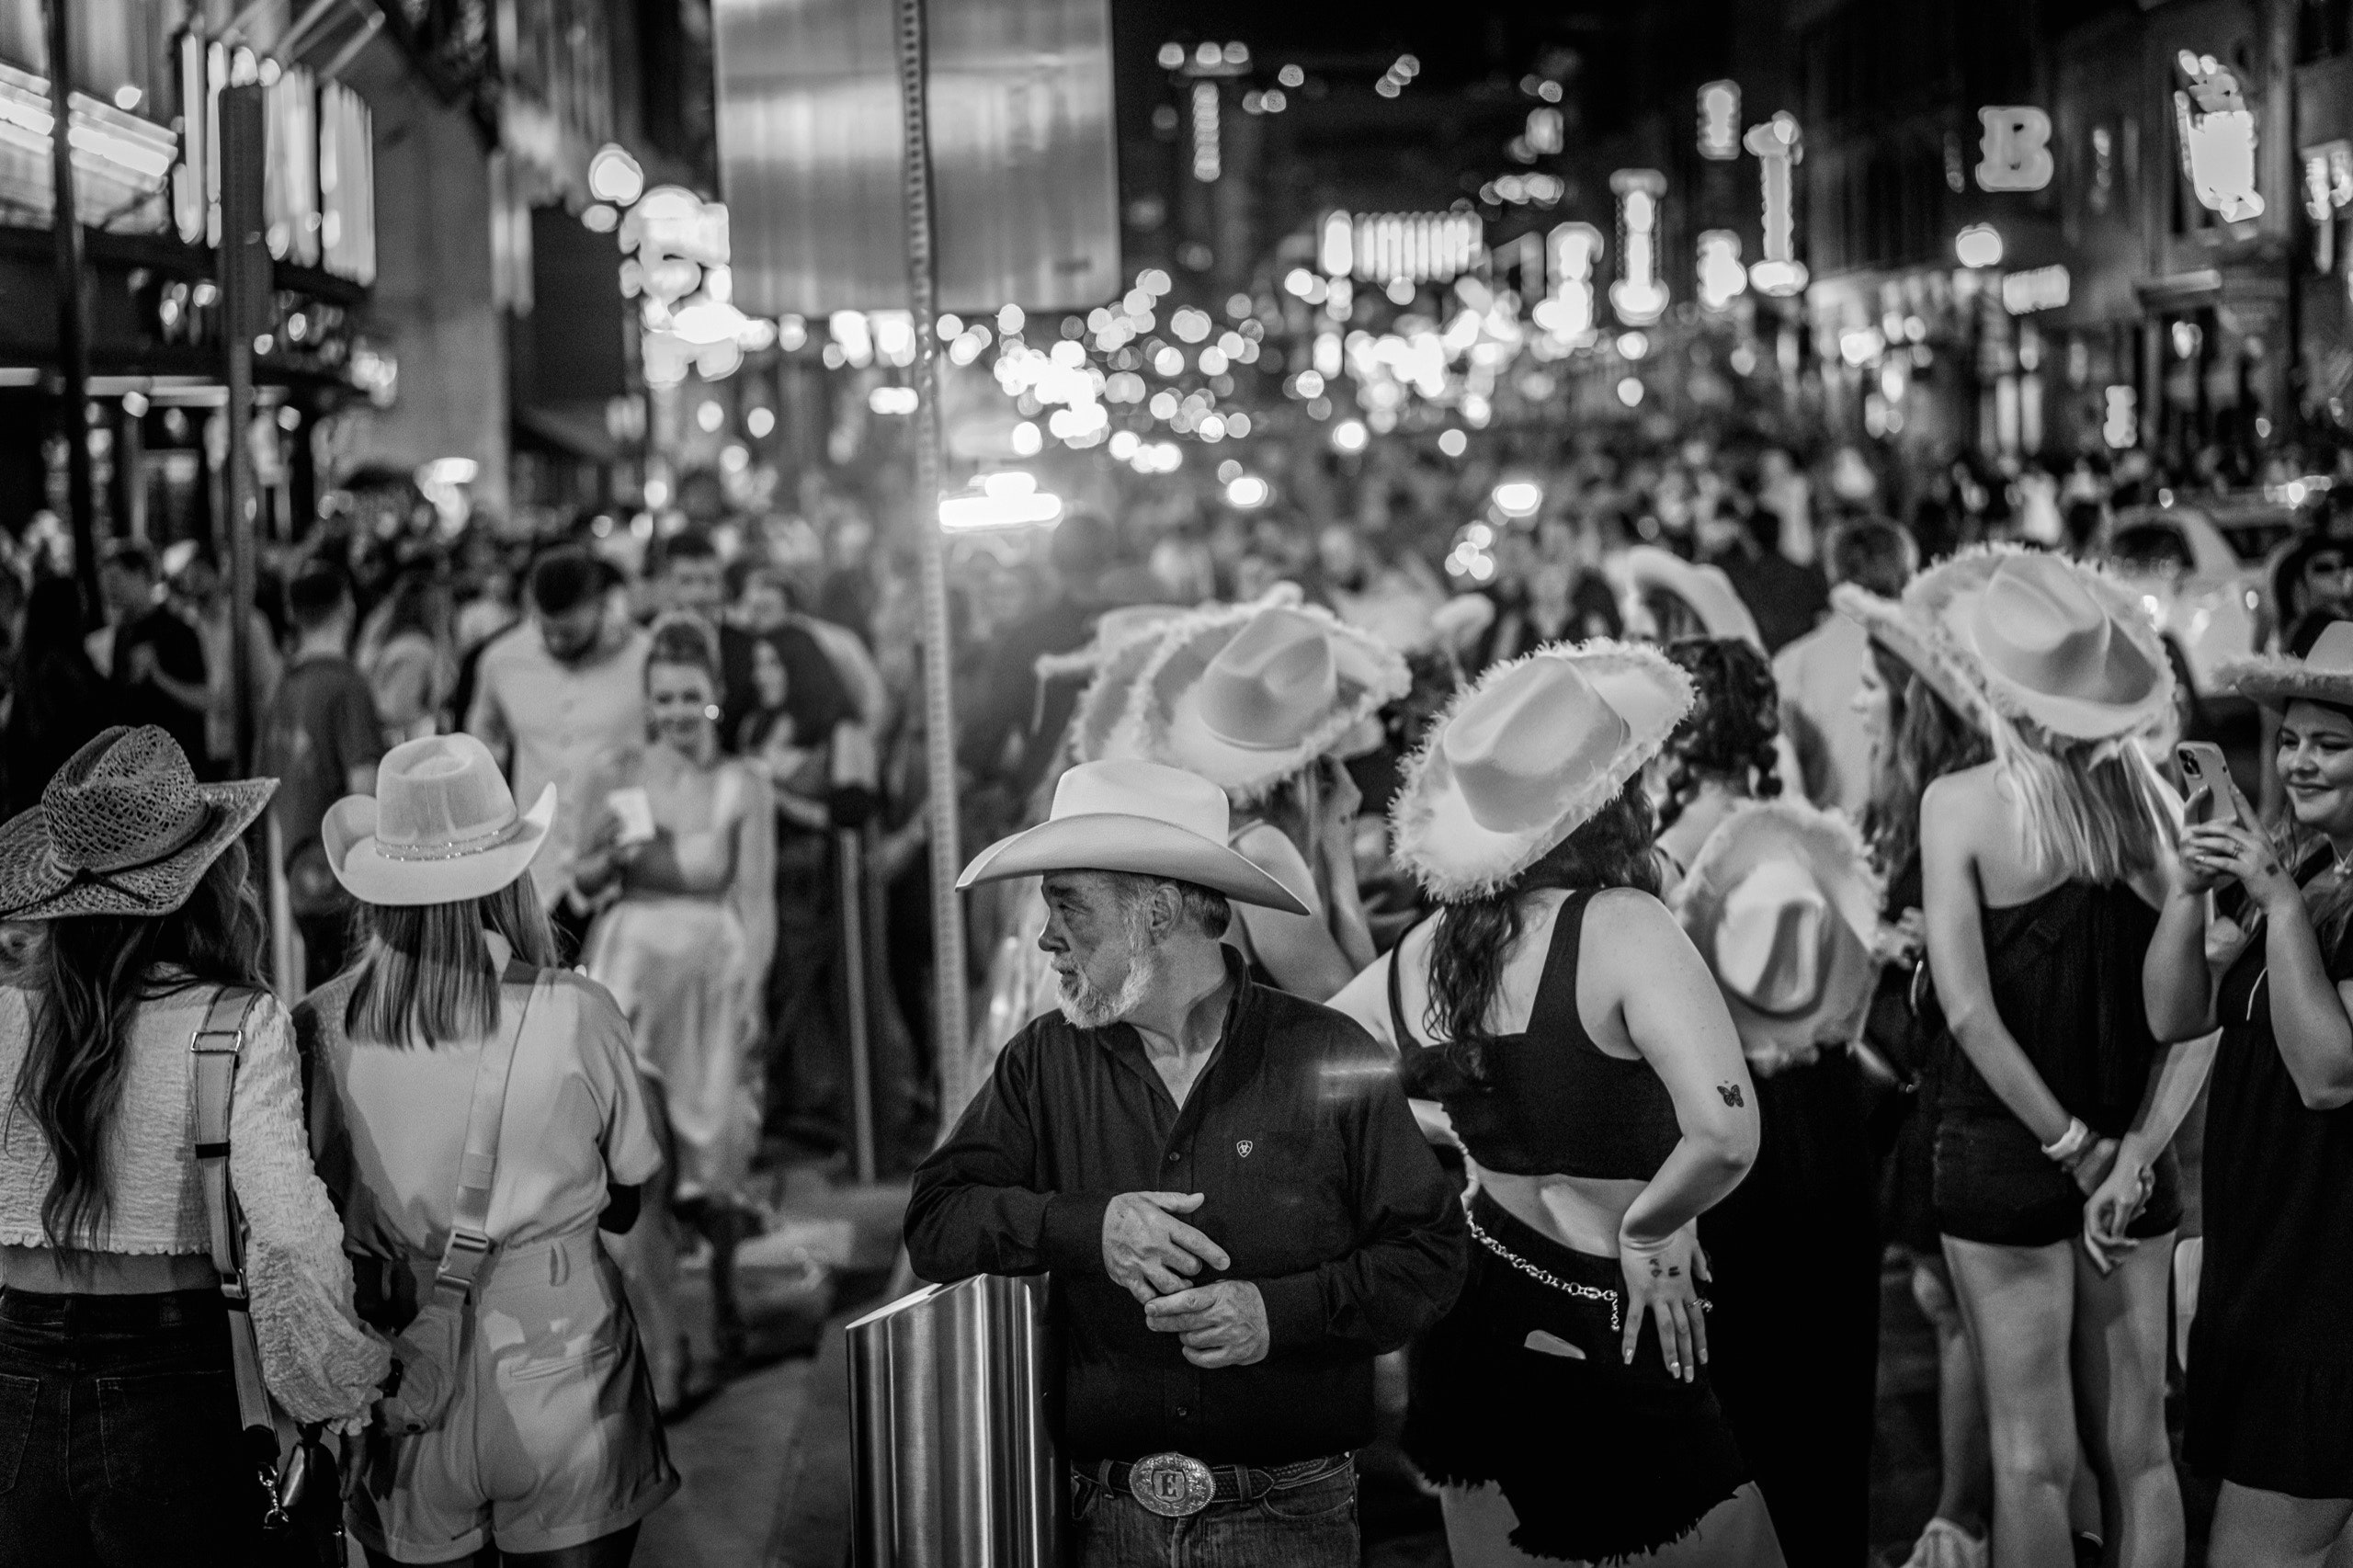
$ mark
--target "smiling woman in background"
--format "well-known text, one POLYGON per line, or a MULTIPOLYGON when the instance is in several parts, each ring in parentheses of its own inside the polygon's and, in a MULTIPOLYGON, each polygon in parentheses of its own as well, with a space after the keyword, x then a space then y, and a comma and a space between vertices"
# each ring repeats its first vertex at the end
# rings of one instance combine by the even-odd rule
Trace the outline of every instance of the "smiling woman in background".
MULTIPOLYGON (((2274 835, 2259 833, 2238 798, 2185 833, 2180 869, 2147 956, 2143 981, 2158 1038, 2202 1042, 2176 1053, 2154 1098, 2186 1107, 2212 1065, 2204 1171, 2205 1262, 2190 1341, 2186 1460, 2222 1481, 2209 1552, 2213 1568, 2316 1568, 2345 1544, 2353 1512, 2353 1238, 2346 1207, 2353 1187, 2353 624, 2336 623, 2324 631, 2306 658, 2236 662, 2222 671, 2231 688, 2279 714, 2277 762, 2291 814, 2274 835)), ((2129 1206, 2134 1188, 2129 1147, 2095 1205, 2129 1206)))

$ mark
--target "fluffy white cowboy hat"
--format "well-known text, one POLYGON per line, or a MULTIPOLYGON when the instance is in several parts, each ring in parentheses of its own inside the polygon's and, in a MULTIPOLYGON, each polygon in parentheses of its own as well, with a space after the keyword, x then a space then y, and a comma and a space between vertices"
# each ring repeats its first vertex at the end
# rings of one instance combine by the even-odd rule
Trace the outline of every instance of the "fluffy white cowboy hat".
POLYGON ((1620 563, 1628 597, 1635 608, 1648 593, 1665 592, 1682 602, 1700 622, 1707 637, 1741 639, 1764 653, 1765 645, 1756 620, 1721 568, 1691 562, 1656 546, 1637 545, 1625 551, 1620 563))
POLYGON ((2101 740, 2131 734, 2164 716, 2174 698, 2174 676, 2162 642, 2136 595, 2104 574, 2063 557, 2012 546, 1984 546, 1962 552, 1929 569, 1908 585, 1902 602, 1962 654, 1965 667, 1997 715, 2028 723, 2061 740, 2101 740))
POLYGON ((1061 777, 1048 821, 995 842, 973 858, 957 880, 960 890, 983 882, 1069 870, 1123 872, 1197 884, 1240 902, 1300 915, 1310 913, 1306 905, 1284 885, 1228 846, 1229 813, 1225 793, 1204 778, 1173 767, 1129 757, 1077 764, 1061 777))
POLYGON ((1954 647, 1920 617, 1897 600, 1882 597, 1851 583, 1840 583, 1830 590, 1833 607, 1863 628, 1871 641, 1889 650, 1961 716, 1984 730, 1984 699, 1954 647))
POLYGON ((1580 644, 1554 644, 1493 669, 1452 702, 1413 762, 1392 814, 1394 856, 1435 898, 1450 903, 1488 893, 1505 886, 1597 812, 1659 749, 1695 699, 1691 679, 1654 647, 1597 639, 1580 644))
POLYGON ((1199 774, 1245 803, 1329 751, 1411 687, 1403 655, 1314 607, 1261 604, 1212 609, 1165 628, 1131 691, 1122 733, 1136 754, 1199 774))
POLYGON ((360 903, 387 906, 429 905, 488 896, 522 877, 546 839, 558 806, 556 786, 548 784, 528 812, 518 812, 506 779, 483 742, 460 733, 416 739, 392 748, 380 762, 375 796, 353 795, 337 801, 322 822, 322 838, 331 869, 340 883, 360 903))
POLYGON ((1148 640, 1167 623, 1189 613, 1185 606, 1154 603, 1108 608, 1097 616, 1089 642, 1073 651, 1041 654, 1034 661, 1034 671, 1040 681, 1062 677, 1094 675, 1120 648, 1139 640, 1148 640))
POLYGON ((2217 663, 2217 681, 2224 688, 2270 708, 2282 709, 2298 699, 2353 709, 2353 621, 2335 620, 2324 630, 2302 659, 2276 655, 2227 658, 2217 663))
POLYGON ((1708 836, 1672 900, 1675 913, 1718 982, 1749 1059, 1768 1068, 1813 1060, 1819 1043, 1847 1043, 1859 1032, 1870 1005, 1877 971, 1870 947, 1882 895, 1861 839, 1845 818, 1791 800, 1738 805, 1708 836))
MULTIPOLYGON (((1191 613, 1179 607, 1151 605, 1108 609, 1097 621, 1095 642, 1081 654, 1060 656, 1066 659, 1087 658, 1091 677, 1074 707, 1064 743, 1074 761, 1094 761, 1114 752, 1114 737, 1126 715, 1131 691, 1167 626, 1191 613)), ((1037 662, 1041 679, 1062 672, 1049 670, 1046 656, 1037 662)))
POLYGON ((199 785, 179 746, 158 726, 113 726, 94 736, 58 769, 44 788, 40 802, 0 825, 0 918, 23 922, 101 915, 157 916, 181 908, 210 865, 264 809, 278 785, 274 778, 199 785))

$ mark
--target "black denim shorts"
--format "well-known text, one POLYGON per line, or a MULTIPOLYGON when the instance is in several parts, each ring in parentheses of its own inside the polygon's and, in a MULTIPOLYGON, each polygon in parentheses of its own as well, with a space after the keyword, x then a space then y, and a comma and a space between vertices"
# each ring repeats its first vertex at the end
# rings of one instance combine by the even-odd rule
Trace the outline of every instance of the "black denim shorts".
MULTIPOLYGON (((2070 1241, 2081 1233, 2086 1198, 2067 1171, 2045 1155, 2036 1136, 2013 1116, 1956 1114, 1943 1117, 1936 1131, 1932 1196, 1937 1226, 1942 1234, 1975 1243, 2022 1247, 2044 1246, 2070 1241)), ((2140 1214, 2126 1230, 2129 1236, 2142 1240, 2177 1229, 2182 1215, 2177 1168, 2170 1149, 2153 1165, 2154 1187, 2140 1214)))

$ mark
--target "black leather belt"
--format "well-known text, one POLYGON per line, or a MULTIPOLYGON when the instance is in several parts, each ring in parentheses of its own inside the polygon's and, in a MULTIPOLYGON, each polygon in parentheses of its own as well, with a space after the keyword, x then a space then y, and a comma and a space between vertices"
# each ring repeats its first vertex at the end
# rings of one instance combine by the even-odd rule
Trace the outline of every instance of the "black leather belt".
POLYGON ((1270 1494, 1319 1481, 1352 1466, 1353 1455, 1342 1454, 1269 1467, 1214 1466, 1183 1454, 1170 1452, 1147 1456, 1134 1462, 1107 1461, 1073 1467, 1077 1479, 1113 1492, 1131 1494, 1149 1511, 1170 1517, 1192 1515, 1213 1503, 1251 1503, 1270 1494))

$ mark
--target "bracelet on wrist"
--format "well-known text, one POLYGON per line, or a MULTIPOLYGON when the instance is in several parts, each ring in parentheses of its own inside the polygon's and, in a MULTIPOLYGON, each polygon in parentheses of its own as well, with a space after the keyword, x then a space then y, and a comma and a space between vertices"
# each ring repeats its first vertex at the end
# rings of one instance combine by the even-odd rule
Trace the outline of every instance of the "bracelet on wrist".
POLYGON ((2055 1142, 2041 1145, 2041 1152, 2048 1158, 2063 1167, 2070 1166, 2083 1156, 2093 1142, 2091 1131, 2080 1118, 2071 1118, 2068 1127, 2055 1142))

